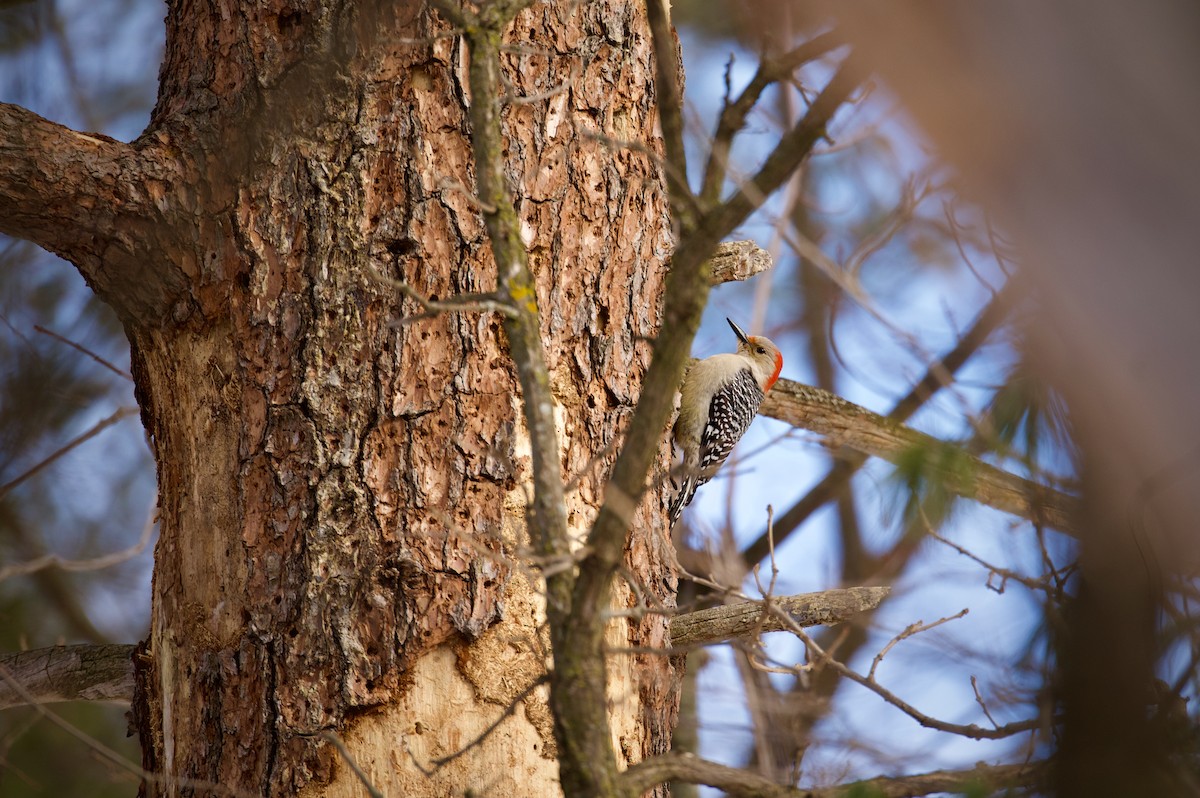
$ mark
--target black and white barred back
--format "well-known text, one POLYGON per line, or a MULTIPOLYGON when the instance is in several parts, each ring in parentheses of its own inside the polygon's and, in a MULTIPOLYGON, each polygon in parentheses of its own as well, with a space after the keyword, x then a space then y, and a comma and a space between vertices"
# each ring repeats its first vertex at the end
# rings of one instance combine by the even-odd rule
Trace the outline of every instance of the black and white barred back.
POLYGON ((701 436, 699 469, 692 473, 684 474, 679 489, 669 505, 669 524, 674 526, 684 507, 690 504, 698 487, 709 481, 721 467, 752 422, 765 396, 749 369, 742 369, 724 388, 713 395, 709 407, 708 420, 701 436))

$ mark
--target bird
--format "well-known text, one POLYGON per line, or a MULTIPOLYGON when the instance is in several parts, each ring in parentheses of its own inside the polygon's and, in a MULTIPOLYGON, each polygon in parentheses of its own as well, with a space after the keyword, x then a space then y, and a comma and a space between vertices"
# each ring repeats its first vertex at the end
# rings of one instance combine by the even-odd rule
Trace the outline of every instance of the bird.
POLYGON ((692 500, 698 487, 706 483, 720 468, 750 425, 767 393, 779 378, 783 363, 782 353, 773 342, 762 336, 747 336, 737 324, 726 318, 738 341, 736 352, 717 354, 694 363, 686 375, 681 388, 680 410, 673 428, 674 445, 682 452, 682 461, 676 470, 676 492, 669 505, 669 523, 673 528, 683 510, 692 500))

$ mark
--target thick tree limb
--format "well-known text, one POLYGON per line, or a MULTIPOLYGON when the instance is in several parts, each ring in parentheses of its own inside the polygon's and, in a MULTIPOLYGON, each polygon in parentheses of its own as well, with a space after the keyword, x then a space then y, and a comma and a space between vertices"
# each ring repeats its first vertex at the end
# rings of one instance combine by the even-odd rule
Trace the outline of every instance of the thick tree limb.
MULTIPOLYGON (((673 648, 713 644, 762 632, 779 631, 788 629, 776 613, 765 608, 763 601, 745 601, 701 610, 676 616, 671 622, 671 644, 673 648)), ((853 587, 792 596, 771 598, 770 603, 775 610, 786 613, 798 626, 829 625, 839 623, 859 612, 875 608, 890 592, 889 587, 853 587)))
POLYGON ((910 776, 888 777, 883 776, 833 787, 806 789, 780 785, 750 771, 725 766, 687 754, 669 753, 645 760, 632 766, 621 775, 621 783, 630 793, 639 794, 658 784, 673 780, 701 784, 724 790, 727 794, 741 798, 848 798, 852 796, 871 796, 875 798, 905 798, 943 792, 961 793, 973 787, 982 787, 990 791, 1001 788, 1033 785, 1042 778, 1044 766, 1040 764, 1020 765, 979 765, 969 770, 953 771, 945 770, 910 776))
MULTIPOLYGON (((126 644, 58 646, 0 656, 0 666, 6 668, 27 693, 40 703, 48 703, 80 700, 130 703, 133 693, 133 666, 130 660, 135 646, 126 644)), ((5 681, 0 679, 0 709, 26 705, 29 701, 5 681)))
POLYGON ((963 452, 960 448, 914 430, 821 389, 781 378, 760 407, 761 414, 825 436, 830 446, 842 446, 896 463, 912 452, 920 450, 945 478, 946 487, 955 494, 1072 535, 1076 534, 1073 521, 1078 512, 1078 498, 1001 470, 963 452), (953 463, 953 468, 936 465, 941 462, 953 463))
POLYGON ((75 132, 15 105, 0 103, 0 232, 28 240, 74 263, 96 293, 126 318, 150 324, 164 318, 189 286, 185 274, 162 253, 175 249, 167 239, 173 226, 162 219, 172 206, 167 193, 184 182, 170 158, 147 157, 148 148, 140 149, 104 136, 75 132))

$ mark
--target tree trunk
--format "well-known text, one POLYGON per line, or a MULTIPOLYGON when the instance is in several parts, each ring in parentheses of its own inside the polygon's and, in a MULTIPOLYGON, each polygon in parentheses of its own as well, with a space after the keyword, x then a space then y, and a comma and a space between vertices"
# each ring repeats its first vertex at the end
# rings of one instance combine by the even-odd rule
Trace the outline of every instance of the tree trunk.
MULTIPOLYGON (((550 660, 539 575, 530 560, 524 519, 530 463, 517 382, 497 314, 475 312, 425 313, 389 281, 404 281, 430 300, 495 289, 496 270, 475 197, 467 104, 495 100, 470 96, 461 39, 421 3, 195 4, 171 1, 159 100, 148 131, 130 147, 37 122, 68 169, 84 165, 76 186, 46 189, 96 198, 76 212, 91 233, 56 242, 54 226, 24 234, 71 258, 127 324, 142 415, 157 458, 162 523, 154 577, 152 630, 139 658, 134 712, 153 794, 208 793, 207 781, 251 795, 360 795, 364 790, 324 734, 335 731, 371 781, 387 795, 549 795, 558 792, 553 726, 540 680, 550 660), (515 710, 485 742, 431 774, 435 761, 465 747, 523 696, 515 710)), ((671 244, 653 106, 652 51, 642 3, 607 0, 582 5, 539 3, 521 14, 505 35, 507 172, 534 272, 565 475, 574 480, 567 501, 570 526, 582 536, 603 500, 603 487, 648 361, 671 244)), ((610 661, 613 744, 625 763, 666 749, 676 707, 675 679, 667 657, 615 654, 610 661)), ((625 562, 646 601, 673 602, 674 584, 658 490, 636 516, 625 562)), ((609 625, 614 647, 666 645, 666 621, 653 616, 609 625)), ((622 581, 617 598, 632 607, 635 593, 622 581)))

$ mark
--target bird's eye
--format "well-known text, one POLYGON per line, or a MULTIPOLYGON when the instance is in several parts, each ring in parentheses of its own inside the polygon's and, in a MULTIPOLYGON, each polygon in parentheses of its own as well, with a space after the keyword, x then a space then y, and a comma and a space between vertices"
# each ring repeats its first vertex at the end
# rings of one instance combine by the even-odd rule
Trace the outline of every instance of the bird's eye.
POLYGON ((761 346, 757 348, 757 353, 760 354, 765 354, 766 352, 765 348, 761 346))

